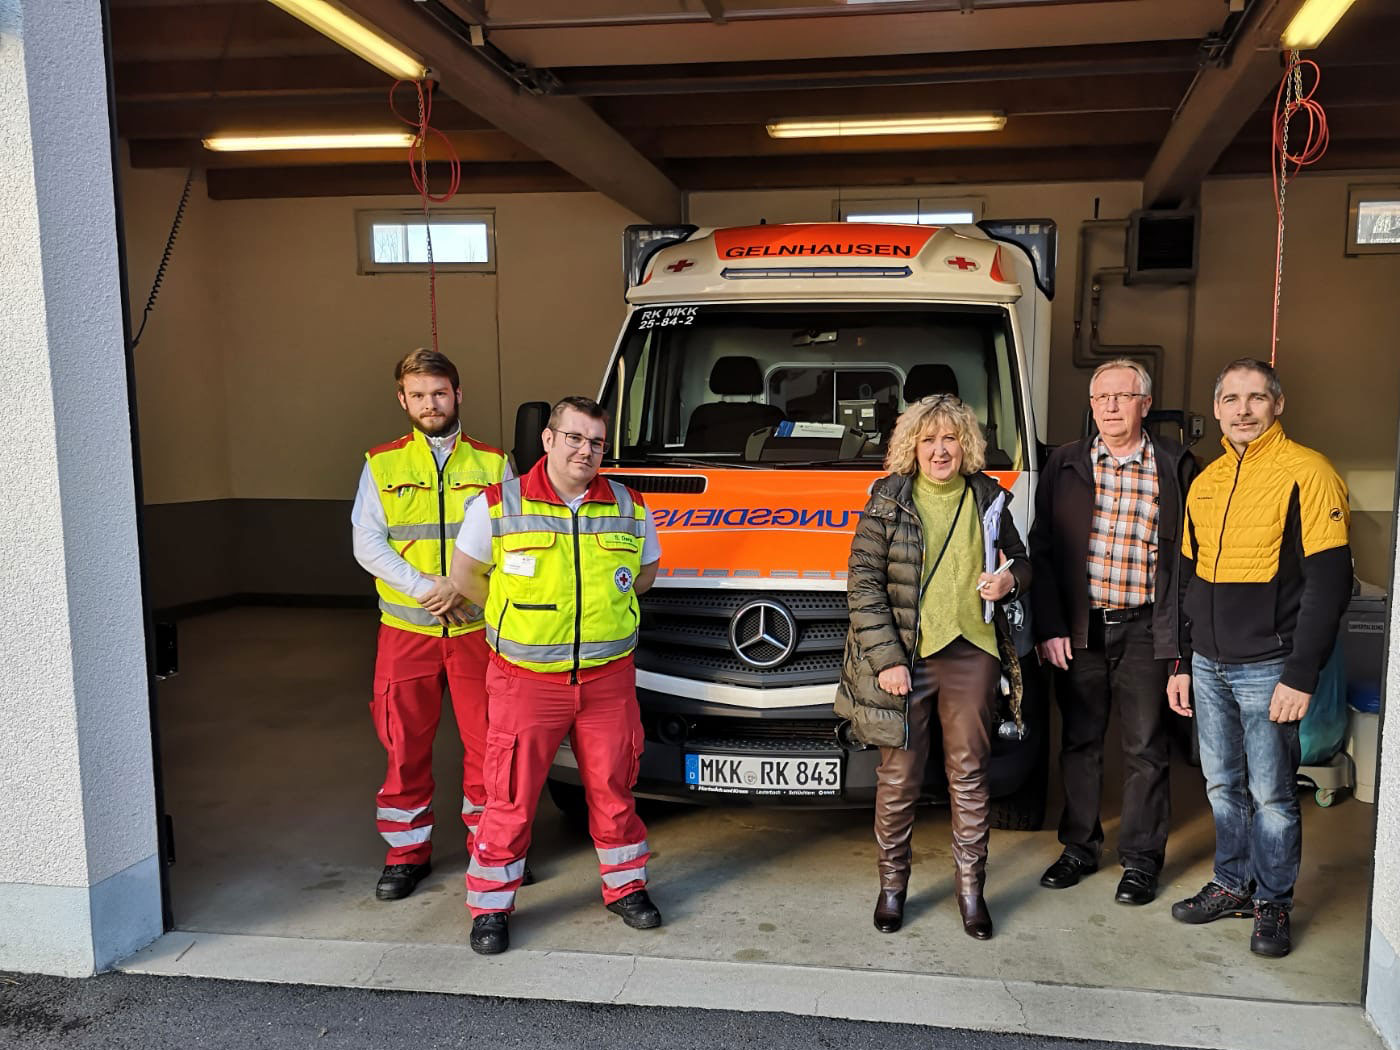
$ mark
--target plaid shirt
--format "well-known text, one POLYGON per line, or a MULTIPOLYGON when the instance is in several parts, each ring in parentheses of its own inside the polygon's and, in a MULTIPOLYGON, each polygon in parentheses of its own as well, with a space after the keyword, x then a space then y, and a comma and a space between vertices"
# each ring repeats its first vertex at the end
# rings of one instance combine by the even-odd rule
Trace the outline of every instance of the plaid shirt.
POLYGON ((1092 607, 1115 609, 1138 607, 1152 602, 1158 549, 1158 484, 1152 445, 1145 435, 1138 449, 1121 461, 1111 454, 1101 437, 1096 437, 1089 450, 1095 478, 1095 502, 1089 540, 1087 572, 1092 607))

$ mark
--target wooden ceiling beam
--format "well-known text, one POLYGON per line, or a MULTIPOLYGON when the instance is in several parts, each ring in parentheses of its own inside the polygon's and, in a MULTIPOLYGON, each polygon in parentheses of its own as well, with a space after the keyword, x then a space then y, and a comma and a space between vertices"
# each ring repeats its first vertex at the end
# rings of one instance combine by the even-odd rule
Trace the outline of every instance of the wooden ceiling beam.
MULTIPOLYGON (((127 139, 196 138, 215 133, 267 133, 286 132, 400 130, 406 128, 389 108, 387 95, 379 98, 284 98, 142 102, 117 102, 117 132, 127 139)), ((454 100, 439 97, 433 104, 433 126, 450 131, 486 130, 492 126, 454 100)), ((409 105, 407 93, 399 104, 406 109, 409 105)))
POLYGON ((342 0, 342 5, 424 59, 431 66, 444 91, 541 156, 648 221, 657 223, 674 222, 681 216, 681 194, 678 188, 590 107, 579 99, 532 95, 522 91, 416 5, 370 0, 342 0))
MULTIPOLYGON (((343 166, 365 164, 399 164, 405 192, 410 190, 406 148, 358 150, 307 150, 276 152, 215 153, 204 149, 199 139, 139 139, 129 142, 129 155, 133 167, 142 168, 186 167, 190 166, 230 168, 263 167, 343 166)), ((501 132, 491 130, 474 132, 449 132, 447 136, 460 162, 465 165, 481 164, 539 163, 542 158, 501 132)), ((434 137, 429 146, 429 158, 433 161, 446 159, 445 146, 434 137)))
MULTIPOLYGON (((356 196, 415 196, 405 192, 405 174, 401 165, 375 165, 349 165, 337 168, 292 167, 272 168, 210 169, 206 175, 208 195, 214 200, 356 196)), ((550 163, 530 165, 476 165, 463 170, 460 191, 462 195, 537 192, 577 192, 589 190, 588 186, 550 163)), ((441 186, 446 180, 446 170, 430 170, 430 183, 441 186)))
POLYGON ((226 53, 230 57, 321 55, 343 53, 339 45, 264 0, 253 2, 229 2, 175 6, 157 5, 121 7, 113 10, 111 24, 113 53, 122 61, 217 58, 226 53))
POLYGON ((1248 120, 1279 81, 1282 73, 1280 39, 1285 27, 1307 0, 1259 0, 1242 21, 1228 64, 1204 69, 1193 85, 1144 177, 1143 202, 1149 206, 1173 206, 1194 198, 1201 183, 1248 120))
POLYGON ((713 95, 709 94, 595 99, 593 106, 608 122, 619 128, 738 124, 753 124, 776 118, 915 114, 944 111, 995 110, 1011 115, 1023 114, 1156 111, 1173 112, 1189 82, 1189 73, 1154 77, 1118 76, 1072 78, 1038 81, 1033 87, 1017 82, 942 85, 929 87, 775 91, 713 95))
MULTIPOLYGON (((1400 142, 1392 136, 1383 138, 1353 139, 1332 142, 1321 160, 1307 168, 1301 178, 1305 180, 1315 173, 1326 171, 1392 171, 1400 169, 1400 142)), ((1255 143, 1236 141, 1224 152, 1212 170, 1211 175, 1247 175, 1269 177, 1269 155, 1255 143)), ((1267 197, 1270 191, 1266 183, 1261 191, 1267 197)), ((1339 237, 1341 218, 1339 214, 1339 237)))
POLYGON ((1119 0, 1096 3, 1050 3, 974 9, 970 16, 959 9, 936 11, 878 10, 833 4, 830 13, 797 12, 766 18, 741 18, 738 9, 732 11, 722 32, 693 8, 694 20, 592 19, 574 2, 568 3, 570 24, 508 26, 499 9, 492 8, 492 42, 519 61, 543 68, 829 58, 840 56, 964 52, 1003 48, 1039 48, 1147 40, 1200 39, 1220 26, 1226 15, 1220 0, 1119 0))
POLYGON ((1119 75, 1192 74, 1197 66, 1197 46, 1191 42, 1165 41, 1136 45, 1110 45, 948 54, 862 56, 840 59, 622 67, 553 68, 568 93, 589 97, 687 93, 692 91, 733 92, 815 88, 846 89, 853 86, 907 87, 957 83, 1020 82, 1119 75))
POLYGON ((686 191, 831 187, 878 186, 889 187, 907 185, 1138 179, 1153 153, 1150 146, 1087 147, 1047 150, 995 150, 853 155, 824 158, 820 164, 803 157, 766 157, 735 163, 732 159, 700 158, 667 162, 666 169, 686 191))
POLYGON ((320 96, 351 93, 384 96, 393 80, 355 55, 341 54, 304 56, 293 59, 279 58, 201 59, 117 62, 113 70, 116 93, 121 100, 154 100, 209 96, 216 91, 220 98, 297 94, 320 96))
POLYGON ((634 139, 645 153, 671 158, 706 157, 754 157, 807 155, 825 163, 826 158, 838 154, 883 153, 940 153, 953 150, 1024 149, 1133 144, 1150 147, 1158 143, 1171 121, 1169 112, 1152 113, 1062 115, 1014 118, 1002 132, 925 135, 858 136, 811 139, 772 139, 763 126, 678 127, 654 130, 634 139))

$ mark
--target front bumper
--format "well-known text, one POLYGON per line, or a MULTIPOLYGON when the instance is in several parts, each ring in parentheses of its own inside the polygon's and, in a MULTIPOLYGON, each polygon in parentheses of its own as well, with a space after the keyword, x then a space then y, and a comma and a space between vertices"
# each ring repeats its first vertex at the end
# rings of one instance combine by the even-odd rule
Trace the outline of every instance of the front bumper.
MULTIPOLYGON (((844 746, 838 733, 841 723, 828 705, 767 709, 745 709, 638 689, 638 697, 647 738, 634 793, 641 797, 704 805, 799 806, 813 808, 857 808, 873 805, 880 750, 855 744, 844 746), (695 753, 725 757, 840 758, 842 767, 842 785, 835 794, 714 790, 700 789, 686 783, 686 755, 695 753), (674 731, 681 722, 688 728, 680 740, 674 731)), ((1032 772, 1044 720, 1034 720, 1031 735, 1022 740, 1003 740, 994 736, 990 776, 991 796, 997 798, 1015 792, 1032 772)), ((928 763, 921 802, 947 802, 947 791, 943 768, 936 758, 928 763)), ((550 772, 551 779, 573 785, 581 783, 575 758, 567 742, 559 750, 550 772)))

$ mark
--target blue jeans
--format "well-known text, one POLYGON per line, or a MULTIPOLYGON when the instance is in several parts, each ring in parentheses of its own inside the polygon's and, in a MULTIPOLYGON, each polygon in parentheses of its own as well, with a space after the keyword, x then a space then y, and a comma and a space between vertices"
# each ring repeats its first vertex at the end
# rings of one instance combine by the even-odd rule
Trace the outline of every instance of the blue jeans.
POLYGON ((1191 669, 1200 756, 1216 830, 1215 881, 1233 893, 1290 907, 1301 858, 1301 818, 1295 783, 1300 759, 1299 724, 1270 722, 1269 703, 1283 668, 1283 659, 1247 664, 1218 663, 1194 653, 1191 669))

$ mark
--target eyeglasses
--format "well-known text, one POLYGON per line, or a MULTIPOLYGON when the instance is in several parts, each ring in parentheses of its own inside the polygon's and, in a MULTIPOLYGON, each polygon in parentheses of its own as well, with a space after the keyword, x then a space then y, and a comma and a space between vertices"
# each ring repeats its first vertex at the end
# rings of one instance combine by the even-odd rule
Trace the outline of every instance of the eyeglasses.
POLYGON ((573 449, 581 449, 586 443, 593 455, 600 455, 606 451, 607 447, 606 439, 600 438, 589 438, 580 433, 564 431, 551 427, 549 429, 562 436, 569 447, 573 449))
POLYGON ((1132 402, 1147 395, 1140 393, 1106 393, 1091 396, 1090 401, 1097 406, 1113 405, 1115 407, 1122 401, 1132 402))

